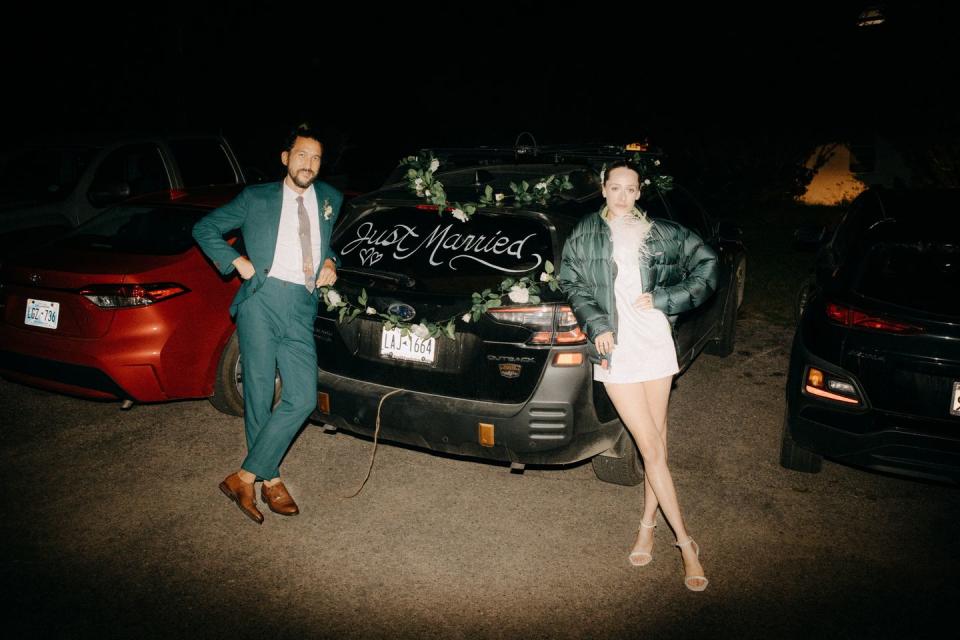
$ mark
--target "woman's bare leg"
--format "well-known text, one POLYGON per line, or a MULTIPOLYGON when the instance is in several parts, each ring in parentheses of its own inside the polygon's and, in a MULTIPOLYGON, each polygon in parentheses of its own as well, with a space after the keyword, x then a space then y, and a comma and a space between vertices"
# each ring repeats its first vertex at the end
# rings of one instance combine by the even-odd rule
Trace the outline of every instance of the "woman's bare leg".
MULTIPOLYGON (((665 440, 657 428, 649 397, 653 396, 653 407, 661 407, 664 379, 655 381, 624 384, 605 384, 606 390, 625 425, 633 437, 644 461, 645 476, 661 509, 679 541, 683 542, 689 538, 683 520, 671 475, 667 465, 665 440)), ((703 575, 702 567, 691 544, 681 548, 686 575, 703 575)), ((669 394, 669 386, 665 388, 669 394)))
MULTIPOLYGON (((673 376, 643 383, 647 391, 648 408, 663 442, 665 457, 667 454, 667 440, 666 436, 667 416, 667 411, 673 376)), ((659 504, 648 477, 644 474, 644 502, 641 522, 654 525, 656 521, 656 514, 659 504)), ((647 553, 652 553, 654 537, 654 529, 649 527, 639 527, 637 539, 632 551, 647 553)))

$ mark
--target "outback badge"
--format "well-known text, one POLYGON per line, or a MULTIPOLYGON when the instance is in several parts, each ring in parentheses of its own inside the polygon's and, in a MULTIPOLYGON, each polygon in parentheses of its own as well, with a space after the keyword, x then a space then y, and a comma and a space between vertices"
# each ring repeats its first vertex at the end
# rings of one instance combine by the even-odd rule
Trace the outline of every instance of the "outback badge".
POLYGON ((499 371, 501 376, 508 379, 518 378, 522 370, 522 366, 518 364, 505 363, 498 364, 499 371))

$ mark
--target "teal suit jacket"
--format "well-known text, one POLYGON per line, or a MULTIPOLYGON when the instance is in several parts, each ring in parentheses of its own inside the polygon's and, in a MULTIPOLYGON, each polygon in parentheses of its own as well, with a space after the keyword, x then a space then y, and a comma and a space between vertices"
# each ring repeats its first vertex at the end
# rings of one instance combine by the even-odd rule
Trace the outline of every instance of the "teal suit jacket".
MULTIPOLYGON (((201 248, 222 274, 226 275, 236 270, 232 262, 242 255, 224 239, 224 235, 236 229, 241 230, 247 254, 255 269, 255 275, 241 286, 231 304, 230 313, 234 316, 240 304, 259 290, 268 276, 275 253, 282 205, 282 182, 248 186, 231 202, 215 210, 196 223, 193 229, 193 236, 201 248)), ((322 266, 323 261, 330 257, 339 266, 339 258, 330 248, 330 237, 341 207, 343 198, 340 192, 326 183, 317 181, 314 185, 319 212, 321 259, 316 266, 315 278, 322 266), (333 212, 328 216, 324 215, 325 205, 329 205, 333 212)))

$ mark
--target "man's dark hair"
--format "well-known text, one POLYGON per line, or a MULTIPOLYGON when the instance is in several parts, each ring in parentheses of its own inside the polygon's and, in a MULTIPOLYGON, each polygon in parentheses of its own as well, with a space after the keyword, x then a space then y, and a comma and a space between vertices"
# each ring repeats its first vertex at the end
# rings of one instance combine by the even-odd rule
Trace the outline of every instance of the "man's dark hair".
POLYGON ((307 123, 302 123, 290 131, 284 143, 283 149, 288 152, 292 150, 296 140, 299 137, 313 139, 323 146, 323 142, 321 137, 320 132, 307 123))

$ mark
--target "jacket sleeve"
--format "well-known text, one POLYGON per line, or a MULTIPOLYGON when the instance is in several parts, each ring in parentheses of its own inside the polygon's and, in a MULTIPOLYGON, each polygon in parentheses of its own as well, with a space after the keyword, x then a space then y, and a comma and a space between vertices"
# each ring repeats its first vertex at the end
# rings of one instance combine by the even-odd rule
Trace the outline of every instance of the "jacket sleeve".
POLYGON ((716 253, 694 232, 684 227, 680 227, 680 245, 682 253, 680 262, 685 275, 679 283, 653 290, 653 306, 668 315, 675 315, 695 308, 703 303, 716 291, 718 280, 718 259, 716 253))
POLYGON ((193 226, 193 236, 204 253, 211 259, 218 270, 225 275, 235 270, 233 261, 241 255, 222 237, 227 233, 240 227, 246 219, 248 212, 247 192, 246 189, 230 202, 207 215, 193 226))
POLYGON ((591 341, 595 341, 596 337, 604 333, 614 331, 610 316, 603 309, 596 299, 593 288, 589 286, 584 276, 585 272, 585 265, 578 237, 570 237, 564 245, 558 279, 561 289, 566 296, 580 325, 591 341))
POLYGON ((325 241, 325 245, 322 249, 322 255, 326 258, 332 259, 338 268, 341 263, 339 255, 333 250, 330 244, 330 240, 333 229, 340 213, 343 201, 343 194, 336 190, 332 190, 333 192, 330 202, 333 212, 330 221, 330 233, 326 234, 325 241))

